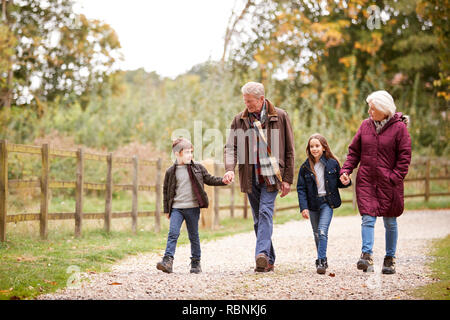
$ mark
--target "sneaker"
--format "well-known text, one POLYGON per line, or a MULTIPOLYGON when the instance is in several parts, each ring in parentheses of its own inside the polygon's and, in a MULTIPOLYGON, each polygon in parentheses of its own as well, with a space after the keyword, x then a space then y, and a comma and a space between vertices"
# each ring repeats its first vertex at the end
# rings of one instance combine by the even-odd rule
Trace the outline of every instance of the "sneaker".
POLYGON ((170 256, 164 256, 162 260, 163 261, 158 262, 156 268, 157 266, 157 269, 162 271, 166 273, 172 273, 173 263, 174 258, 170 256))
POLYGON ((326 258, 322 259, 317 259, 316 262, 316 269, 318 274, 325 274, 328 267, 327 260, 326 258))
POLYGON ((269 265, 267 256, 263 253, 256 255, 256 265, 255 272, 265 272, 267 267, 269 265))
POLYGON ((374 271, 373 266, 373 261, 372 257, 369 253, 365 253, 363 252, 358 262, 357 263, 357 268, 358 270, 362 270, 365 272, 372 272, 374 271))
POLYGON ((191 266, 190 273, 195 273, 197 274, 202 272, 201 268, 200 259, 195 258, 191 258, 191 266))
POLYGON ((385 256, 382 269, 382 273, 385 274, 394 274, 396 273, 395 266, 395 258, 390 256, 385 256))

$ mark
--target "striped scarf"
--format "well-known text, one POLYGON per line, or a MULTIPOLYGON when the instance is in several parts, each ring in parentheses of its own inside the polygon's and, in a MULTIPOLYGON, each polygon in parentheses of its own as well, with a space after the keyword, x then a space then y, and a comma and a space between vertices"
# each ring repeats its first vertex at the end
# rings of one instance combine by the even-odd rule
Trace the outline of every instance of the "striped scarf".
POLYGON ((268 186, 277 184, 277 178, 280 183, 282 180, 277 160, 271 156, 271 150, 267 143, 267 141, 263 129, 266 125, 267 118, 266 103, 265 100, 260 115, 253 113, 249 113, 250 126, 254 131, 256 138, 252 140, 254 141, 253 148, 253 154, 256 154, 256 162, 255 166, 256 180, 260 185, 264 183, 268 186))

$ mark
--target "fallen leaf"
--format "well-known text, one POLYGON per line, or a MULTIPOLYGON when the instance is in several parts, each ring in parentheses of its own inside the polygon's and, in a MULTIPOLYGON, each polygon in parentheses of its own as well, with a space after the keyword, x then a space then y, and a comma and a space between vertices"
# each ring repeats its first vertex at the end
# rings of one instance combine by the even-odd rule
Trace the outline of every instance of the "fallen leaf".
POLYGON ((110 283, 108 284, 110 285, 122 285, 122 283, 114 282, 110 283))
POLYGON ((335 277, 335 273, 329 273, 330 278, 331 277, 335 277))
POLYGON ((48 283, 52 285, 57 285, 57 282, 44 279, 44 282, 48 283))

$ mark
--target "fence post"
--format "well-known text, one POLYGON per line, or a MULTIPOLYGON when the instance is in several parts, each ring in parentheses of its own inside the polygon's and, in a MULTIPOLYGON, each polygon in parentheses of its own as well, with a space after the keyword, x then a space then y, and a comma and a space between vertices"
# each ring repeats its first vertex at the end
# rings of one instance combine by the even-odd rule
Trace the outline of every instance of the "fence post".
POLYGON ((431 164, 429 157, 426 162, 426 168, 425 185, 425 202, 427 202, 429 201, 430 193, 430 173, 431 169, 430 162, 431 164))
POLYGON ((7 140, 1 140, 0 143, 0 241, 5 242, 6 240, 6 230, 7 208, 8 186, 8 165, 7 144, 7 140))
MULTIPOLYGON (((208 229, 212 229, 214 226, 214 216, 213 211, 214 203, 213 205, 214 199, 214 187, 206 185, 205 186, 205 191, 207 194, 209 200, 209 204, 208 208, 202 208, 201 211, 201 226, 204 228, 208 229)), ((214 169, 212 160, 208 159, 202 161, 203 166, 205 167, 207 171, 211 173, 214 169)))
POLYGON ((244 219, 247 219, 248 215, 248 200, 247 193, 245 193, 243 194, 244 200, 244 206, 243 215, 244 219))
POLYGON ((81 236, 82 225, 83 205, 84 181, 84 148, 79 148, 77 153, 77 157, 76 188, 76 199, 75 222, 75 237, 78 238, 81 236))
POLYGON ((133 178, 132 199, 132 232, 136 235, 137 229, 138 205, 138 158, 135 154, 133 157, 133 178))
MULTIPOLYGON (((214 227, 215 229, 219 227, 220 221, 220 217, 219 202, 220 194, 219 196, 220 188, 218 187, 216 187, 212 190, 214 190, 214 227)), ((214 175, 217 176, 219 171, 218 165, 214 160, 214 175)))
POLYGON ((110 152, 107 156, 107 172, 106 185, 105 206, 104 228, 105 231, 109 233, 110 232, 111 224, 112 201, 112 153, 110 152))
POLYGON ((40 217, 40 236, 42 240, 47 239, 48 233, 48 205, 49 179, 49 144, 47 143, 42 145, 41 153, 42 155, 42 167, 41 184, 40 182, 41 190, 41 196, 40 217))
POLYGON ((156 165, 156 181, 155 185, 156 191, 155 214, 155 232, 158 233, 160 232, 160 222, 161 204, 162 194, 161 181, 162 159, 158 158, 156 165))
POLYGON ((233 182, 231 185, 231 194, 230 199, 231 203, 230 208, 230 214, 231 218, 234 218, 235 201, 235 187, 233 182))

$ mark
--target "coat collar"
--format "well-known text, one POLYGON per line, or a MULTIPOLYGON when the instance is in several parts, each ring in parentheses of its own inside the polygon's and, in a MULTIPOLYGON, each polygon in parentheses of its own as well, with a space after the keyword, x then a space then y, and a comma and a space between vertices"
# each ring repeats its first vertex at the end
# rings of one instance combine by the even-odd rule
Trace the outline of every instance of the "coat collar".
MULTIPOLYGON (((379 135, 383 133, 386 129, 394 123, 400 121, 401 121, 403 114, 400 112, 396 112, 391 118, 382 128, 378 134, 379 135)), ((375 132, 376 134, 376 128, 375 124, 373 120, 369 118, 370 122, 371 122, 371 126, 375 132)))
MULTIPOLYGON (((278 116, 274 105, 267 99, 265 99, 265 101, 267 108, 267 112, 268 120, 271 121, 278 121, 278 116)), ((241 114, 241 115, 240 119, 243 120, 247 128, 247 130, 250 126, 249 119, 248 115, 249 113, 247 108, 245 108, 241 114)))

